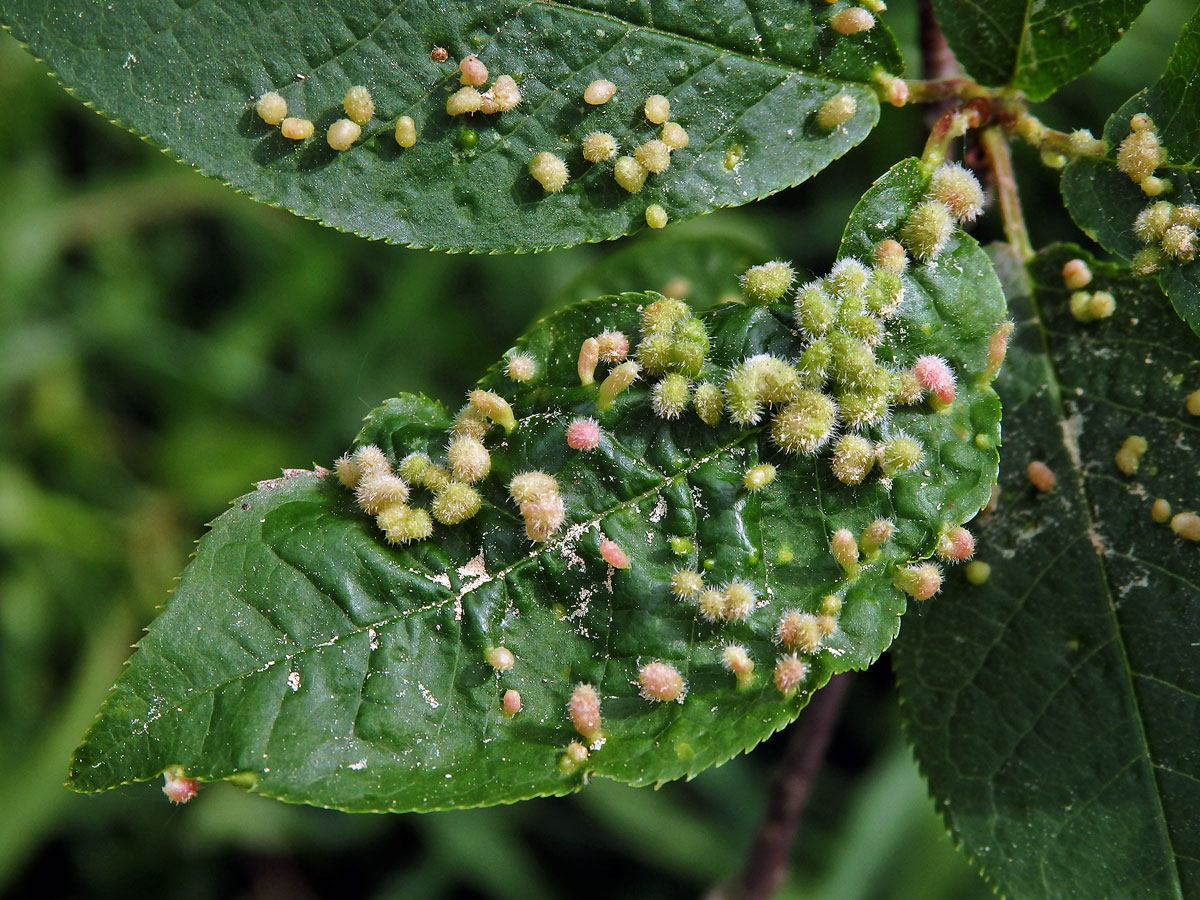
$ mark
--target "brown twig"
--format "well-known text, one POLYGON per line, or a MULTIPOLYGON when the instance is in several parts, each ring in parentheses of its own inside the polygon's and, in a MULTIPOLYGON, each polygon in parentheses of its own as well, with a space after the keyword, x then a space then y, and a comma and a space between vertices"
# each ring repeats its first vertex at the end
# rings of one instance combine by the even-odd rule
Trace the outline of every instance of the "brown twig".
POLYGON ((989 163, 1006 240, 1025 262, 1033 258, 1034 252, 1024 218, 1012 162, 1011 149, 1006 136, 1000 127, 993 125, 980 131, 980 141, 989 163))
MULTIPOLYGON (((963 75, 959 65, 947 42, 933 11, 931 0, 920 0, 918 7, 918 26, 922 76, 928 82, 950 86, 963 75)), ((932 128, 939 118, 952 106, 955 95, 948 95, 946 100, 929 105, 925 113, 927 127, 932 128)))
POLYGON ((788 742, 766 814, 740 874, 715 895, 722 900, 768 900, 777 890, 785 875, 791 846, 817 774, 824 760, 828 744, 835 726, 851 673, 842 673, 833 677, 824 688, 816 692, 800 719, 791 727, 788 742))

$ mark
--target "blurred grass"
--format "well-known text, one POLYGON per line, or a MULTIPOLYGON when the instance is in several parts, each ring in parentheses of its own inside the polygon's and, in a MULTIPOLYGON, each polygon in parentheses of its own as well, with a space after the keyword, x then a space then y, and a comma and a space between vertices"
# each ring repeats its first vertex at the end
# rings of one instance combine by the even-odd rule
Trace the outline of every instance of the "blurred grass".
MULTIPOLYGON (((255 481, 340 454, 368 410, 398 389, 423 391, 452 403, 534 317, 555 304, 604 291, 654 287, 686 273, 692 297, 707 304, 733 287, 730 273, 777 252, 817 271, 828 266, 846 213, 876 175, 922 142, 919 111, 888 111, 877 135, 814 181, 762 203, 637 239, 531 257, 449 257, 364 242, 254 203, 177 165, 71 100, 7 35, 0 35, 0 120, 22 126, 0 130, 0 432, 0 862, 0 894, 16 897, 308 898, 694 898, 736 871, 765 803, 780 740, 688 783, 638 791, 599 781, 574 798, 425 816, 357 817, 269 802, 224 785, 211 786, 187 809, 171 808, 153 784, 85 798, 62 789, 66 761, 139 632, 165 598, 206 522, 255 481)), ((990 894, 952 847, 899 738, 889 674, 880 666, 859 678, 796 847, 788 900, 973 900, 990 894)), ((1184 0, 1155 0, 1126 40, 1090 75, 1040 111, 1052 125, 1099 129, 1109 109, 1155 74, 1190 7, 1184 0)), ((1020 153, 1027 196, 1048 198, 1032 218, 1037 240, 1077 236, 1055 198, 1054 177, 1020 153)), ((888 15, 911 47, 910 10, 888 15)), ((981 237, 999 234, 995 222, 984 221, 981 237)))

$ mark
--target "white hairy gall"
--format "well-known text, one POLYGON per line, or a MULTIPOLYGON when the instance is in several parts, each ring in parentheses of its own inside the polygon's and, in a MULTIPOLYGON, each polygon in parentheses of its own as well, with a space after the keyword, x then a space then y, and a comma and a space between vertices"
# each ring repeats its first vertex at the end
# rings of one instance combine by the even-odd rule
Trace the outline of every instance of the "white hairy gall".
POLYGON ((1029 481, 1039 492, 1046 493, 1053 491, 1056 486, 1057 479, 1054 473, 1044 462, 1036 460, 1027 464, 1026 474, 1029 481))
POLYGON ((747 300, 755 304, 767 304, 781 299, 791 287, 795 279, 795 272, 791 265, 778 259, 764 264, 752 267, 742 274, 740 281, 742 291, 747 300))
POLYGON ((863 552, 869 556, 874 556, 879 550, 892 536, 895 532, 895 525, 890 519, 876 519, 864 529, 860 541, 863 552))
POLYGON ((493 392, 481 390, 474 390, 469 395, 470 404, 504 429, 506 433, 510 433, 516 426, 516 420, 511 407, 506 400, 493 392))
POLYGON ((973 173, 956 162, 940 166, 933 174, 929 191, 934 199, 946 206, 952 216, 960 223, 973 221, 982 212, 985 200, 981 185, 973 173))
POLYGON ((290 140, 300 141, 311 137, 315 130, 314 123, 309 120, 301 118, 289 117, 283 120, 280 127, 282 136, 290 140))
POLYGON ((625 362, 615 367, 601 384, 597 401, 597 407, 602 411, 610 408, 616 397, 626 390, 636 379, 640 371, 638 364, 634 362, 625 362))
POLYGON ((845 484, 857 484, 862 482, 873 467, 875 459, 875 449, 872 442, 861 436, 854 434, 845 434, 839 438, 834 447, 831 465, 832 472, 839 481, 845 484))
POLYGON ((670 149, 662 140, 652 139, 635 148, 633 152, 634 159, 646 170, 651 173, 660 174, 668 169, 670 165, 670 149))
POLYGON ((418 485, 423 484, 423 477, 425 470, 433 463, 425 453, 415 452, 405 457, 399 464, 398 471, 401 477, 410 482, 418 485))
POLYGON ((584 91, 583 98, 586 104, 595 106, 604 105, 615 95, 617 88, 613 82, 602 79, 597 79, 588 84, 584 91))
POLYGON ((464 436, 482 441, 490 428, 491 424, 486 415, 468 403, 457 413, 450 430, 452 437, 464 436))
POLYGON ((655 661, 642 666, 638 676, 641 696, 648 701, 657 702, 669 702, 681 699, 686 691, 683 678, 675 667, 660 661, 655 661))
POLYGON ((524 519, 527 536, 530 540, 537 542, 545 542, 558 531, 565 518, 565 507, 560 493, 542 495, 520 504, 520 510, 524 519))
POLYGON ((470 55, 461 60, 459 64, 461 84, 478 87, 486 83, 488 78, 488 68, 474 55, 470 55))
POLYGON ((1168 228, 1175 224, 1188 224, 1184 222, 1176 222, 1176 207, 1168 201, 1158 201, 1142 209, 1135 218, 1133 225, 1133 230, 1136 236, 1145 243, 1156 242, 1160 240, 1168 228))
POLYGON ((574 690, 568 702, 568 711, 573 726, 577 732, 590 742, 600 737, 602 729, 601 706, 600 698, 592 684, 580 683, 574 690))
POLYGON ((507 363, 505 371, 508 377, 513 380, 522 383, 532 380, 537 375, 537 364, 531 356, 522 353, 512 356, 507 363))
POLYGON ((670 101, 664 96, 655 94, 649 97, 645 100, 644 107, 644 113, 647 120, 653 124, 660 125, 666 122, 670 116, 670 101))
POLYGON ((489 665, 499 671, 503 672, 512 669, 515 664, 516 659, 514 654, 507 648, 501 646, 489 649, 485 654, 485 658, 489 665))
POLYGON ((683 569, 674 571, 670 580, 670 587, 673 594, 680 599, 689 599, 698 596, 704 588, 703 577, 697 572, 683 569))
POLYGON ((362 474, 355 488, 355 498, 362 511, 372 515, 379 513, 383 508, 395 504, 402 504, 407 501, 409 494, 408 484, 401 478, 389 472, 373 470, 362 474))
POLYGON ((561 157, 549 152, 541 152, 535 155, 529 166, 530 175, 549 193, 556 193, 562 191, 570 179, 566 163, 561 157))
POLYGON ((941 559, 948 562, 961 562, 969 559, 973 556, 975 549, 975 538, 965 527, 957 526, 941 534, 935 550, 936 555, 941 559))
POLYGON ((1071 259, 1062 266, 1062 275, 1065 287, 1070 290, 1077 290, 1086 287, 1091 281, 1093 276, 1090 269, 1082 259, 1071 259))
POLYGON ((436 493, 431 505, 431 513, 436 520, 445 525, 455 525, 473 517, 480 511, 482 499, 479 493, 474 487, 460 481, 450 481, 447 485, 436 493))
POLYGON ((905 247, 920 261, 928 262, 937 258, 945 247, 954 230, 954 218, 944 204, 934 199, 918 204, 906 220, 900 231, 900 237, 905 247))
POLYGON ((182 767, 176 765, 167 767, 162 773, 164 781, 163 792, 173 804, 185 804, 195 797, 198 791, 198 782, 194 779, 187 777, 182 767))
POLYGON ((875 251, 875 263, 878 268, 897 275, 902 274, 908 266, 908 258, 905 249, 897 240, 887 239, 877 245, 875 251))
POLYGON ((401 504, 385 507, 376 517, 376 523, 384 533, 385 538, 392 544, 406 544, 413 541, 424 540, 433 534, 433 522, 427 510, 419 508, 411 508, 401 504))
POLYGON ((336 459, 334 467, 335 473, 341 483, 344 487, 352 489, 356 487, 362 475, 361 468, 355 460, 346 454, 336 459))
POLYGON ((607 132, 598 131, 589 134, 581 141, 582 154, 585 160, 591 163, 598 163, 607 161, 615 157, 618 151, 618 143, 613 135, 607 132))
POLYGON ((604 561, 616 569, 628 569, 630 564, 628 556, 618 544, 610 539, 604 539, 599 546, 599 552, 604 561))
POLYGON ((482 107, 482 98, 479 91, 475 87, 467 86, 458 90, 447 99, 446 111, 449 116, 457 116, 480 111, 482 107))
POLYGON ((840 34, 847 35, 871 30, 875 24, 875 17, 865 9, 852 7, 840 11, 831 18, 831 24, 834 30, 840 34))
POLYGON ((669 218, 668 214, 662 206, 658 204, 650 204, 645 211, 645 219, 648 226, 653 229, 659 229, 663 228, 668 224, 669 218))
POLYGON ((621 331, 606 330, 596 337, 600 360, 611 363, 621 363, 627 358, 630 346, 628 338, 621 331))
POLYGON ((504 716, 509 718, 514 716, 522 710, 522 699, 520 693, 514 689, 509 689, 505 691, 502 700, 502 712, 504 716))
POLYGON ((620 156, 614 164, 614 179, 619 186, 630 193, 638 193, 642 188, 646 179, 647 171, 638 160, 631 156, 620 156))
POLYGON ((774 671, 773 680, 776 687, 785 697, 791 697, 803 681, 807 673, 808 668, 806 663, 795 653, 790 653, 780 658, 774 671))
POLYGON ((374 115, 375 109, 375 104, 368 89, 360 84, 349 88, 343 98, 342 104, 348 118, 360 126, 366 125, 374 115))
POLYGON ((494 111, 502 113, 514 110, 521 104, 523 97, 519 87, 514 79, 508 75, 501 75, 495 81, 491 88, 487 93, 491 95, 491 106, 494 107, 494 111))
POLYGON ((854 534, 848 529, 843 528, 835 531, 831 537, 831 550, 833 557, 849 578, 854 579, 859 573, 859 548, 854 534))
POLYGON ((724 590, 724 604, 723 617, 730 620, 739 621, 748 617, 755 607, 756 595, 752 585, 738 579, 729 583, 724 590))
POLYGON ((725 596, 723 592, 712 588, 701 591, 697 599, 697 605, 701 614, 706 620, 713 621, 725 618, 725 596))
POLYGON ((1185 401, 1185 407, 1188 413, 1194 416, 1200 416, 1200 390, 1190 392, 1185 401))
POLYGON ((817 125, 826 130, 831 130, 838 127, 853 118, 857 110, 857 100, 852 94, 841 93, 825 101, 818 110, 816 117, 817 125))
POLYGON ((588 451, 596 449, 599 445, 601 438, 601 430, 599 424, 592 418, 577 418, 568 425, 566 433, 566 441, 568 446, 575 450, 588 451))
POLYGON ((677 123, 673 122, 668 122, 663 125, 660 134, 660 139, 671 151, 675 151, 683 149, 687 147, 690 141, 689 136, 684 128, 677 123))
POLYGON ((487 476, 491 468, 491 456, 482 441, 475 437, 467 435, 458 435, 451 439, 447 452, 452 474, 458 481, 471 483, 480 481, 487 476))
POLYGON ((800 651, 809 654, 817 653, 821 647, 823 637, 817 616, 796 610, 788 610, 779 620, 776 630, 776 640, 787 649, 800 651))
POLYGON ((1171 504, 1165 498, 1158 498, 1152 503, 1150 513, 1152 520, 1159 524, 1164 524, 1171 518, 1172 510, 1171 504))
POLYGON ((753 492, 760 490, 774 481, 777 473, 776 467, 771 464, 759 464, 744 472, 743 483, 747 490, 753 492))
POLYGON ((833 400, 819 391, 801 390, 795 399, 783 407, 775 416, 771 428, 771 437, 775 444, 788 453, 813 453, 823 447, 832 436, 837 418, 837 408, 833 400))
POLYGON ((735 675, 739 690, 747 687, 752 679, 754 668, 754 663, 746 647, 736 644, 731 644, 724 647, 722 653, 722 662, 725 668, 735 675))
POLYGON ((935 395, 942 404, 949 404, 953 402, 956 396, 956 379, 946 360, 940 357, 931 355, 923 355, 916 360, 913 367, 913 373, 921 384, 935 395))
POLYGON ((1160 247, 1168 256, 1183 262, 1189 262, 1195 257, 1197 249, 1197 231, 1192 227, 1185 225, 1171 225, 1163 234, 1160 240, 1160 247))
POLYGON ((509 486, 509 492, 512 499, 519 504, 534 500, 541 496, 558 493, 559 489, 557 478, 542 471, 534 470, 517 474, 511 480, 509 486))
POLYGON ((1141 459, 1148 448, 1148 443, 1144 437, 1137 435, 1132 435, 1127 437, 1115 455, 1115 462, 1118 468, 1123 474, 1130 475, 1136 474, 1140 466, 1141 459))
POLYGON ((680 417, 691 399, 691 388, 688 379, 683 375, 676 373, 669 373, 653 386, 651 394, 652 398, 652 408, 656 415, 667 420, 673 420, 680 417))
POLYGON ((414 120, 408 116, 401 116, 396 120, 394 133, 397 144, 403 148, 411 148, 416 144, 417 138, 417 134, 414 120))
POLYGON ((991 567, 988 563, 980 561, 972 561, 967 564, 964 571, 965 577, 969 583, 977 586, 985 584, 989 580, 991 573, 991 567))
POLYGON ((1154 170, 1166 162, 1166 154, 1161 145, 1151 122, 1149 127, 1142 129, 1134 129, 1122 140, 1117 152, 1117 168, 1138 184, 1153 174, 1154 170))
POLYGON ((943 578, 941 570, 936 564, 926 563, 897 569, 893 577, 893 584, 914 599, 921 601, 927 600, 940 590, 943 578))
POLYGON ((350 149, 359 139, 362 131, 361 126, 349 119, 342 118, 336 121, 329 127, 326 138, 328 146, 334 150, 341 152, 350 149))
POLYGON ((1190 541, 1200 541, 1200 516, 1190 512, 1175 514, 1170 520, 1170 527, 1176 535, 1190 541))
POLYGON ((287 115, 288 107, 286 100, 278 93, 272 91, 262 95, 257 102, 255 108, 256 112, 262 121, 271 126, 280 125, 287 115))

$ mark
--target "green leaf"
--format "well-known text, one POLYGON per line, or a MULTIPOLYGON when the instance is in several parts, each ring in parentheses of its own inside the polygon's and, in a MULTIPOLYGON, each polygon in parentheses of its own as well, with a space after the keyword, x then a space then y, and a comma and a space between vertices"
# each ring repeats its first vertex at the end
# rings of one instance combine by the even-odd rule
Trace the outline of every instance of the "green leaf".
MULTIPOLYGON (((708 427, 691 411, 670 422, 652 413, 648 383, 637 383, 600 412, 596 385, 582 386, 576 372, 580 343, 608 327, 637 339, 642 308, 658 294, 624 294, 578 304, 537 323, 515 348, 538 362, 534 380, 515 384, 498 364, 480 384, 509 398, 520 424, 508 435, 489 435, 493 473, 479 485, 485 501, 479 515, 414 544, 392 546, 336 478, 305 473, 261 486, 216 520, 163 614, 150 628, 72 763, 71 786, 88 792, 154 776, 172 764, 203 780, 232 778, 269 796, 351 810, 420 810, 489 804, 576 790, 588 773, 640 785, 693 775, 755 745, 795 717, 810 695, 835 672, 867 666, 891 644, 906 600, 890 583, 896 566, 930 553, 944 524, 966 520, 987 500, 997 467, 999 400, 980 379, 988 337, 1006 313, 987 255, 966 235, 956 234, 935 264, 912 267, 905 279, 906 296, 878 358, 907 366, 919 353, 940 352, 962 377, 957 400, 940 413, 925 405, 897 408, 884 428, 905 431, 923 443, 926 460, 910 472, 847 487, 832 478, 828 452, 788 457, 771 443, 766 425, 708 427), (786 698, 773 685, 776 624, 787 609, 816 610, 831 592, 845 598, 839 618, 798 693, 786 698), (567 513, 566 526, 544 543, 531 543, 505 488, 514 474, 532 469, 555 473, 567 513), (739 578, 754 586, 761 603, 744 621, 711 622, 670 592, 669 579, 678 568, 695 568, 714 587, 739 578), (565 773, 558 764, 574 734, 565 708, 577 682, 593 683, 602 696, 605 739, 581 768, 565 773), (895 520, 896 534, 849 582, 830 554, 830 535, 840 527, 857 533, 881 516, 895 520), (650 703, 637 695, 638 668, 651 660, 668 660, 687 680, 681 703, 650 703), (567 448, 563 429, 573 415, 596 416, 606 437, 590 454, 567 448), (722 665, 722 649, 729 640, 745 644, 758 667, 742 691, 722 665), (764 459, 779 467, 775 481, 753 494, 744 487, 743 473, 764 459), (614 571, 599 556, 602 537, 615 541, 630 558, 629 568, 614 571), (498 674, 483 659, 498 644, 516 653, 515 667, 498 674), (501 716, 501 697, 509 688, 520 691, 524 709, 510 720, 501 716)), ((793 358, 801 349, 788 308, 726 304, 702 315, 712 341, 703 376, 720 380, 735 363, 762 352, 793 358)), ((373 411, 356 443, 380 445, 393 461, 417 450, 440 455, 452 417, 436 402, 406 394, 373 411)), ((928 185, 918 162, 897 165, 861 202, 849 225, 844 249, 862 255, 920 200, 928 185)))
MULTIPOLYGON (((1197 203, 1200 189, 1200 12, 1196 13, 1184 28, 1161 79, 1126 102, 1107 122, 1104 133, 1111 149, 1107 159, 1080 157, 1066 167, 1061 187, 1069 211, 1081 229, 1107 249, 1130 261, 1147 246, 1134 234, 1133 223, 1139 212, 1158 200, 1166 200, 1178 205, 1197 203), (1170 179, 1172 191, 1151 199, 1133 181, 1115 167, 1116 150, 1130 132, 1130 119, 1137 113, 1147 113, 1154 121, 1159 140, 1167 152, 1167 164, 1156 172, 1158 177, 1170 179)), ((1154 277, 1181 317, 1200 335, 1200 265, 1194 262, 1169 261, 1154 277)))
POLYGON ((1035 3, 1024 0, 933 0, 935 12, 949 43, 963 67, 982 84, 999 87, 1012 85, 1033 100, 1045 99, 1062 86, 1088 71, 1117 41, 1146 4, 1147 0, 1094 0, 1082 5, 1072 0, 1045 0, 1035 3))
POLYGON ((1031 267, 1037 291, 1032 310, 1022 300, 1018 334, 997 386, 1005 403, 1004 470, 997 510, 978 519, 979 558, 991 565, 991 578, 978 587, 957 574, 942 595, 908 616, 893 652, 906 728, 939 807, 957 837, 1000 893, 1010 897, 1191 897, 1200 892, 1200 759, 1195 751, 1200 741, 1200 549, 1150 518, 1154 499, 1167 498, 1176 513, 1200 508, 1196 463, 1197 419, 1184 413, 1184 397, 1200 386, 1200 342, 1175 322, 1158 290, 1072 246, 1058 246, 1041 253, 1031 267), (1070 316, 1060 267, 1071 258, 1084 258, 1095 274, 1091 288, 1111 291, 1117 298, 1117 312, 1107 320, 1081 325, 1070 316), (1135 475, 1122 474, 1113 458, 1129 435, 1144 436, 1149 446, 1135 475), (1057 487, 1049 494, 1037 494, 1024 473, 1029 461, 1042 460, 1057 474, 1057 487))
POLYGON ((646 205, 659 202, 675 222, 768 195, 812 176, 863 139, 878 120, 879 106, 869 82, 877 66, 896 73, 902 69, 895 41, 884 26, 846 37, 832 30, 825 0, 756 0, 731 8, 715 2, 647 6, 609 0, 562 2, 394 2, 285 0, 261 9, 230 0, 181 6, 173 0, 88 6, 62 0, 0 0, 0 19, 82 100, 193 166, 264 202, 363 236, 450 251, 521 252, 609 239, 643 228, 646 205), (658 133, 642 114, 643 99, 657 92, 671 98, 673 119, 686 128, 691 143, 636 196, 615 185, 611 163, 588 165, 581 156, 579 141, 594 130, 610 130, 626 153, 658 133), (445 99, 459 86, 457 60, 476 52, 494 78, 505 73, 519 80, 524 100, 515 112, 449 118, 445 99), (339 154, 326 146, 325 131, 340 116, 342 95, 355 83, 370 87, 377 113, 354 148, 339 154), (318 132, 300 144, 286 140, 254 115, 254 99, 272 89, 284 95, 291 113, 314 120, 318 132), (563 155, 575 177, 561 194, 546 194, 527 172, 532 157, 543 150, 563 155), (858 101, 854 118, 831 131, 818 127, 814 117, 823 102, 845 91, 858 101), (583 89, 598 77, 611 79, 620 91, 605 107, 586 106, 583 89), (393 123, 402 114, 414 118, 420 140, 407 151, 394 141, 393 123), (429 59, 435 44, 448 48, 447 63, 429 59))

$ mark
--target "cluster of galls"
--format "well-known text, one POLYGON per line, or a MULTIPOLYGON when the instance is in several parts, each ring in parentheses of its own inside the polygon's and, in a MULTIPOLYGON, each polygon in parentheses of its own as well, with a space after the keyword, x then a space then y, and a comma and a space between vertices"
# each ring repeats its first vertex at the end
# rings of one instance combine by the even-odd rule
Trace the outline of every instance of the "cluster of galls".
POLYGON ((490 88, 482 92, 477 89, 486 84, 489 74, 486 65, 474 55, 470 55, 459 62, 461 88, 447 99, 446 110, 448 115, 455 116, 478 112, 488 115, 512 111, 522 102, 522 94, 515 80, 509 75, 500 75, 490 88))
POLYGON ((1116 164, 1119 170, 1130 178, 1148 196, 1158 196, 1171 188, 1171 181, 1154 176, 1155 170, 1166 163, 1166 153, 1159 140, 1154 123, 1148 115, 1140 113, 1131 117, 1130 132, 1118 147, 1116 164))
POLYGON ((403 458, 395 472, 385 453, 376 445, 366 445, 337 460, 334 470, 342 484, 354 491, 357 504, 374 519, 390 543, 404 544, 432 536, 435 520, 444 525, 456 525, 474 517, 482 507, 482 497, 474 485, 487 477, 491 470, 491 456, 483 441, 492 424, 500 424, 508 433, 516 424, 511 408, 505 400, 494 393, 478 390, 470 394, 470 403, 461 410, 450 430, 445 465, 435 462, 424 452, 414 452, 403 458), (428 509, 409 504, 413 488, 422 488, 432 495, 428 509))
MULTIPOLYGON (((326 137, 328 146, 337 151, 348 150, 361 137, 362 129, 375 114, 375 104, 368 89, 360 84, 348 89, 343 98, 342 105, 347 117, 338 119, 330 125, 326 137)), ((279 127, 281 135, 289 140, 300 141, 311 137, 314 132, 314 123, 308 119, 288 116, 288 103, 278 92, 272 91, 262 95, 255 104, 255 112, 265 124, 279 127)), ((397 139, 399 142, 402 129, 399 121, 397 127, 397 139)), ((406 119, 411 126, 412 120, 406 119)))
POLYGON ((1136 255, 1132 262, 1132 271, 1138 275, 1150 275, 1160 270, 1170 261, 1185 263, 1194 260, 1198 246, 1198 232, 1200 228, 1200 205, 1186 204, 1177 206, 1167 201, 1156 201, 1140 211, 1134 221, 1133 228, 1134 234, 1147 246, 1136 255))
POLYGON ((648 305, 642 315, 642 338, 636 350, 639 365, 648 375, 660 378, 651 389, 652 408, 657 415, 668 420, 679 419, 692 399, 692 379, 701 374, 710 346, 710 339, 704 323, 692 314, 690 307, 679 299, 665 298, 648 305))

